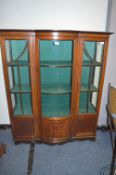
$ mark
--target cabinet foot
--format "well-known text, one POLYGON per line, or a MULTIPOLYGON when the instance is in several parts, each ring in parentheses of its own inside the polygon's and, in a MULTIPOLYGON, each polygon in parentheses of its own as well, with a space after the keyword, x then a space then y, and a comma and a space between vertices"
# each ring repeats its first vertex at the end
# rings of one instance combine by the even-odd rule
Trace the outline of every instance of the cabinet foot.
POLYGON ((6 153, 6 145, 2 143, 1 145, 0 143, 0 156, 1 156, 6 153))

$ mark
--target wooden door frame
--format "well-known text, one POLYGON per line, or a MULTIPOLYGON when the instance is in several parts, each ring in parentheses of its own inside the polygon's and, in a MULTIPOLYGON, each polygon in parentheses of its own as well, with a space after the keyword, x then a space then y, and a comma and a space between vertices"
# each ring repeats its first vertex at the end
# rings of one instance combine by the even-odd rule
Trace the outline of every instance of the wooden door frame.
MULTIPOLYGON (((71 32, 67 33, 69 32, 43 32, 45 31, 36 33, 36 64, 38 68, 38 83, 36 83, 41 85, 40 76, 40 63, 39 50, 39 46, 38 42, 41 40, 72 40, 73 42, 73 58, 72 75, 72 87, 71 104, 71 109, 70 120, 71 118, 70 125, 70 136, 68 137, 72 137, 73 133, 74 133, 75 111, 75 104, 74 106, 75 100, 75 86, 76 70, 76 65, 75 67, 77 60, 77 48, 76 50, 77 44, 77 33, 71 32)), ((42 123, 44 119, 42 118, 41 103, 41 86, 40 86, 36 89, 38 89, 38 93, 37 93, 39 98, 38 99, 38 112, 39 114, 38 123, 41 123, 41 125, 39 125, 40 138, 42 139, 42 123)), ((59 120, 59 121, 63 119, 65 117, 59 117, 61 118, 55 117, 53 119, 49 118, 47 119, 52 121, 52 120, 56 121, 59 120)), ((56 140, 57 142, 57 139, 56 140)))
MULTIPOLYGON (((81 135, 78 134, 76 130, 77 130, 76 128, 82 124, 81 120, 81 118, 83 122, 84 121, 84 117, 87 124, 89 127, 89 115, 91 119, 91 121, 93 121, 94 128, 91 129, 91 132, 88 131, 87 137, 89 136, 89 132, 91 136, 95 137, 96 133, 96 129, 98 120, 99 113, 101 100, 103 87, 105 71, 106 67, 107 58, 108 46, 109 38, 109 34, 97 34, 91 33, 93 34, 87 33, 79 33, 78 36, 78 61, 79 59, 78 66, 79 66, 78 73, 78 85, 76 99, 76 105, 77 103, 75 114, 76 112, 75 125, 75 135, 78 135, 78 137, 81 137, 81 135), (102 64, 101 77, 99 85, 98 97, 97 104, 97 110, 95 114, 84 113, 82 114, 79 113, 79 108, 80 90, 81 84, 82 66, 83 53, 84 45, 84 41, 95 41, 104 42, 103 62, 102 64), (87 119, 88 117, 88 121, 87 119)), ((83 133, 82 136, 82 137, 84 137, 83 133)), ((88 128, 89 129, 92 127, 88 128)), ((80 131, 81 133, 81 130, 80 131)))
MULTIPOLYGON (((34 37, 34 33, 26 32, 10 32, 12 31, 3 33, 5 32, 0 33, 1 35, 1 48, 2 56, 3 68, 5 81, 6 89, 7 99, 8 103, 8 107, 10 118, 10 120, 12 128, 14 140, 29 140, 35 137, 36 135, 36 127, 35 123, 37 114, 36 105, 35 106, 36 100, 36 85, 35 74, 34 70, 35 70, 34 55, 34 46, 35 48, 34 42, 35 38, 34 37), (29 55, 30 61, 30 80, 32 92, 31 91, 32 97, 31 96, 32 102, 32 108, 33 114, 30 116, 32 117, 25 116, 21 117, 21 116, 14 118, 13 116, 13 112, 11 98, 10 87, 8 73, 8 68, 6 58, 5 40, 28 40, 29 42, 29 46, 28 48, 30 56, 29 55), (19 130, 18 127, 18 122, 22 122, 21 123, 22 126, 24 120, 24 123, 28 122, 30 128, 31 126, 31 129, 30 129, 33 134, 30 135, 29 136, 27 132, 27 136, 18 136, 17 135, 14 129, 19 130), (16 124, 17 129, 15 127, 16 124)), ((27 127, 29 126, 25 126, 23 127, 27 127)), ((18 134, 20 135, 20 133, 18 134)))

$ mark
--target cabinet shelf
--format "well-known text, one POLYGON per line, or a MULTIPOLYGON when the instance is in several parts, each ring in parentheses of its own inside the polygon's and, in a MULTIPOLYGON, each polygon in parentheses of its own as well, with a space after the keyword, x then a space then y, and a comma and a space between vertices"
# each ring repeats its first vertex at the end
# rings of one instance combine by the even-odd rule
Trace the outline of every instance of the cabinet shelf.
POLYGON ((42 85, 41 89, 42 88, 41 92, 43 93, 41 94, 48 94, 52 95, 53 93, 53 95, 58 94, 64 94, 71 93, 71 86, 69 85, 62 85, 56 84, 52 85, 54 84, 47 85, 49 84, 46 84, 42 85))
POLYGON ((60 67, 58 68, 62 67, 60 68, 64 67, 62 68, 67 67, 71 67, 72 66, 72 62, 70 61, 41 61, 40 64, 41 67, 46 67, 55 68, 60 67))
POLYGON ((70 115, 70 108, 71 110, 70 105, 71 105, 70 100, 71 96, 70 94, 58 95, 59 94, 55 95, 49 95, 43 94, 41 95, 42 99, 42 116, 45 117, 43 116, 48 117, 57 117, 70 115))
POLYGON ((102 64, 102 63, 94 61, 95 62, 85 61, 84 59, 83 64, 83 66, 101 66, 102 64))
POLYGON ((31 93, 31 90, 30 85, 26 84, 20 84, 22 85, 16 84, 16 86, 15 84, 11 90, 11 93, 31 93))
POLYGON ((47 118, 48 117, 67 117, 70 113, 70 107, 68 103, 67 104, 63 103, 65 104, 60 103, 60 104, 55 103, 51 105, 52 104, 47 103, 49 104, 44 104, 43 102, 42 107, 43 112, 44 110, 43 116, 47 118))
POLYGON ((29 61, 10 61, 6 64, 8 64, 8 66, 29 66, 29 64, 30 66, 29 61))
POLYGON ((98 87, 97 89, 94 85, 91 85, 90 90, 89 87, 86 85, 81 85, 81 92, 89 92, 87 91, 93 92, 91 91, 96 92, 98 91, 98 87))
POLYGON ((79 113, 96 113, 96 108, 90 103, 89 102, 88 106, 85 104, 80 103, 79 109, 79 113))
POLYGON ((16 104, 13 111, 14 112, 14 116, 25 115, 30 115, 28 116, 32 115, 32 109, 30 104, 25 104, 23 108, 23 114, 21 110, 20 104, 16 104))

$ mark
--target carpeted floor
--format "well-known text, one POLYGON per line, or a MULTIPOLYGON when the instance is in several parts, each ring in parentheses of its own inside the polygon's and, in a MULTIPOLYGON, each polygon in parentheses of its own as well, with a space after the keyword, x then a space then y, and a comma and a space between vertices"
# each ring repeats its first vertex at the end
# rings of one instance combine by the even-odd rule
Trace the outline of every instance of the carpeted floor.
POLYGON ((29 144, 21 144, 15 145, 12 139, 12 137, 10 129, 6 129, 4 130, 0 130, 0 143, 4 142, 6 145, 6 154, 3 155, 0 159, 0 175, 26 175, 27 173, 28 158, 29 150, 29 144))
MULTIPOLYGON (((34 175, 109 175, 109 170, 107 169, 108 165, 110 165, 111 162, 112 152, 109 134, 108 132, 97 131, 97 136, 96 141, 88 141, 90 140, 78 141, 68 142, 64 144, 60 145, 53 145, 53 146, 45 144, 35 144, 33 164, 32 169, 32 174, 30 171, 30 174, 34 175), (101 174, 100 173, 101 170, 101 174)), ((6 154, 1 157, 0 158, 0 175, 25 175, 27 174, 30 145, 31 144, 26 144, 22 143, 17 145, 15 145, 12 139, 12 137, 10 129, 6 129, 4 130, 0 130, 0 143, 4 142, 7 146, 6 154)))

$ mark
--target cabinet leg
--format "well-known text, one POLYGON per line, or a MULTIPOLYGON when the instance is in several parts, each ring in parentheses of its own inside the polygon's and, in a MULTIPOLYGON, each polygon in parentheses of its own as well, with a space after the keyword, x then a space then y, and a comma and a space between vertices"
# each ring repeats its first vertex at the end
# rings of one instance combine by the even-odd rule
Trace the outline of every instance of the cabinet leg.
POLYGON ((1 156, 6 153, 6 145, 2 143, 1 145, 0 143, 0 156, 1 156))
POLYGON ((114 175, 115 170, 115 166, 116 154, 116 135, 115 137, 114 146, 113 150, 112 159, 110 173, 110 175, 114 175))

